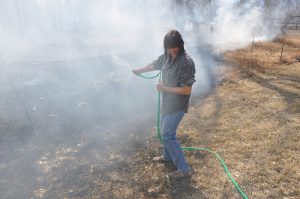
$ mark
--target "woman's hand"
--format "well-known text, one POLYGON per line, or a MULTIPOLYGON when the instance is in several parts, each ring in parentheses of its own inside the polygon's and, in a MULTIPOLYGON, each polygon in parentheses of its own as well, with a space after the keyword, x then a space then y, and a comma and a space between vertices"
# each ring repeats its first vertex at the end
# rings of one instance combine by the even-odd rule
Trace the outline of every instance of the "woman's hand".
POLYGON ((139 74, 138 70, 132 70, 133 74, 138 76, 140 73, 139 74))
POLYGON ((160 81, 156 86, 157 90, 161 92, 164 92, 165 90, 165 88, 162 82, 160 81))
POLYGON ((143 73, 155 70, 153 65, 152 64, 148 64, 147 66, 140 68, 132 70, 133 74, 137 75, 138 76, 142 73, 143 73))

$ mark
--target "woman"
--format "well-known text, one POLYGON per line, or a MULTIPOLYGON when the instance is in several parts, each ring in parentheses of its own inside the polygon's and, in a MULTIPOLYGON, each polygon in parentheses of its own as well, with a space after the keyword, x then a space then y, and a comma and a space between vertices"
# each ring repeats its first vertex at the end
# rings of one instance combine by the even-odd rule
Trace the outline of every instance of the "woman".
POLYGON ((188 109, 189 100, 192 89, 192 86, 195 81, 195 66, 193 61, 189 55, 185 51, 184 46, 184 42, 179 32, 175 30, 171 30, 165 35, 163 43, 164 49, 164 53, 156 60, 152 63, 144 67, 134 70, 133 73, 137 75, 146 72, 156 70, 161 70, 162 74, 162 82, 158 83, 156 87, 162 94, 161 115, 162 113, 161 122, 161 126, 163 142, 163 155, 153 159, 156 161, 171 161, 174 163, 178 170, 168 175, 168 177, 175 178, 191 177, 191 170, 186 161, 184 154, 176 137, 176 131, 179 124, 188 109))

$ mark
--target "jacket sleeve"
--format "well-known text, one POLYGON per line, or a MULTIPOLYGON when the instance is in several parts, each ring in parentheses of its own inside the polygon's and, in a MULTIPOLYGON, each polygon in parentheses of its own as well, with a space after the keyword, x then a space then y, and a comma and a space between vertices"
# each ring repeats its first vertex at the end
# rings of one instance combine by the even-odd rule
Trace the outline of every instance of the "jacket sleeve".
POLYGON ((178 83, 179 81, 179 86, 183 87, 184 86, 192 86, 195 81, 195 67, 194 63, 192 59, 186 59, 182 64, 179 69, 179 76, 178 83))
POLYGON ((165 57, 166 56, 162 55, 160 56, 155 60, 154 60, 152 64, 153 64, 154 68, 157 70, 161 70, 163 65, 165 61, 165 57))

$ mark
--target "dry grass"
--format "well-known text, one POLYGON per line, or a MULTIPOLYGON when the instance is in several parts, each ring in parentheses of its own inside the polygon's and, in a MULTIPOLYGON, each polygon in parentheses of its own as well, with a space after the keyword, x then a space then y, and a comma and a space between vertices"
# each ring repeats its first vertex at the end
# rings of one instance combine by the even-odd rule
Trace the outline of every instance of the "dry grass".
MULTIPOLYGON (((295 199, 300 197, 300 173, 299 169, 300 161, 300 137, 299 133, 300 127, 300 64, 295 58, 299 50, 300 36, 289 35, 283 38, 287 44, 284 53, 287 63, 279 60, 282 43, 277 41, 255 44, 254 49, 248 48, 226 53, 224 66, 229 71, 221 83, 211 95, 195 104, 186 116, 179 129, 179 136, 183 146, 208 147, 220 153, 235 178, 249 198, 284 198, 295 199)), ((161 176, 172 170, 171 166, 156 165, 149 160, 146 167, 140 169, 136 179, 141 179, 146 188, 146 193, 143 197, 174 198, 241 198, 229 180, 216 158, 204 152, 187 152, 188 161, 196 172, 191 181, 177 184, 168 184, 161 176), (184 189, 189 190, 188 194, 184 189), (179 186, 184 187, 179 190, 179 186)), ((158 143, 153 140, 154 145, 147 147, 147 156, 141 152, 143 156, 152 157, 160 153, 158 143)))
MULTIPOLYGON (((178 131, 179 138, 183 146, 206 147, 218 152, 224 159, 232 175, 250 198, 261 199, 300 199, 300 155, 300 63, 295 58, 299 53, 300 33, 293 35, 289 34, 283 38, 287 44, 284 50, 282 61, 280 58, 282 43, 279 41, 255 43, 254 48, 250 47, 225 53, 224 57, 225 61, 219 76, 224 77, 215 90, 206 97, 194 99, 195 103, 183 120, 178 131)), ((148 127, 155 122, 142 120, 134 122, 140 127, 128 129, 128 133, 115 137, 114 131, 119 131, 113 127, 102 134, 107 136, 100 138, 111 145, 103 149, 96 138, 91 139, 84 135, 64 141, 60 144, 52 146, 40 146, 45 150, 45 154, 37 161, 43 172, 38 178, 41 183, 37 186, 32 194, 32 198, 130 198, 227 199, 241 198, 224 172, 219 162, 213 155, 200 151, 192 151, 186 152, 188 162, 195 171, 195 175, 190 179, 179 181, 167 181, 164 175, 177 169, 171 164, 158 164, 153 162, 152 158, 161 154, 161 145, 155 134, 155 128, 151 133, 148 127)), ((0 165, 0 171, 5 170, 9 165, 0 165)), ((17 186, 17 180, 7 179, 17 186)), ((6 125, 6 121, 0 121, 0 126, 6 125)))
MULTIPOLYGON (((193 107, 191 113, 185 120, 181 129, 184 135, 188 135, 192 141, 189 145, 209 147, 221 153, 236 178, 250 198, 300 198, 300 173, 299 169, 300 161, 300 138, 299 134, 300 126, 300 63, 295 60, 289 60, 288 65, 278 61, 280 44, 268 42, 255 47, 254 51, 250 48, 227 53, 224 57, 227 61, 227 67, 232 67, 232 71, 214 93, 204 101, 193 107), (200 140, 206 139, 205 144, 200 140)), ((215 162, 211 156, 199 161, 205 161, 206 167, 197 166, 197 161, 191 156, 192 164, 198 171, 196 183, 208 198, 239 198, 226 178, 215 162), (214 172, 206 171, 209 164, 214 172)), ((293 55, 299 46, 294 45, 286 50, 286 56, 293 55)), ((296 42, 300 42, 300 37, 291 36, 296 42)))

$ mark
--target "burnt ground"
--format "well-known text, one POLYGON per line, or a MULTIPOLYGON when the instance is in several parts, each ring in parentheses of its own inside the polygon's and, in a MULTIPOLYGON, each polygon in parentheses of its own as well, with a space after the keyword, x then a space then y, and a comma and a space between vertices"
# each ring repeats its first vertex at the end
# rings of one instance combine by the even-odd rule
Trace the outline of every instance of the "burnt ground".
MULTIPOLYGON (((19 123, 17 116, 13 121, 1 116, 0 123, 1 130, 0 188, 1 198, 201 198, 205 199, 212 198, 241 198, 214 156, 205 152, 193 151, 186 152, 187 160, 195 172, 191 179, 176 181, 168 181, 164 175, 176 169, 172 164, 156 164, 151 159, 161 153, 161 146, 155 134, 154 112, 149 115, 137 115, 129 120, 118 118, 119 123, 110 123, 108 128, 103 128, 95 123, 82 123, 82 117, 59 122, 54 114, 47 121, 58 125, 51 125, 52 129, 44 129, 44 124, 39 124, 41 129, 32 129, 28 122, 30 118, 19 123), (52 127, 58 126, 60 131, 52 127)), ((219 83, 214 90, 205 96, 193 98, 189 112, 182 122, 178 131, 179 138, 183 146, 206 147, 218 152, 224 159, 232 175, 250 198, 282 198, 295 199, 300 197, 299 187, 300 175, 299 138, 300 122, 300 62, 296 59, 300 54, 300 38, 299 31, 291 31, 289 34, 270 42, 257 42, 251 47, 224 53, 224 62, 218 74, 219 83), (283 55, 280 60, 281 49, 283 41, 285 43, 283 55)))

